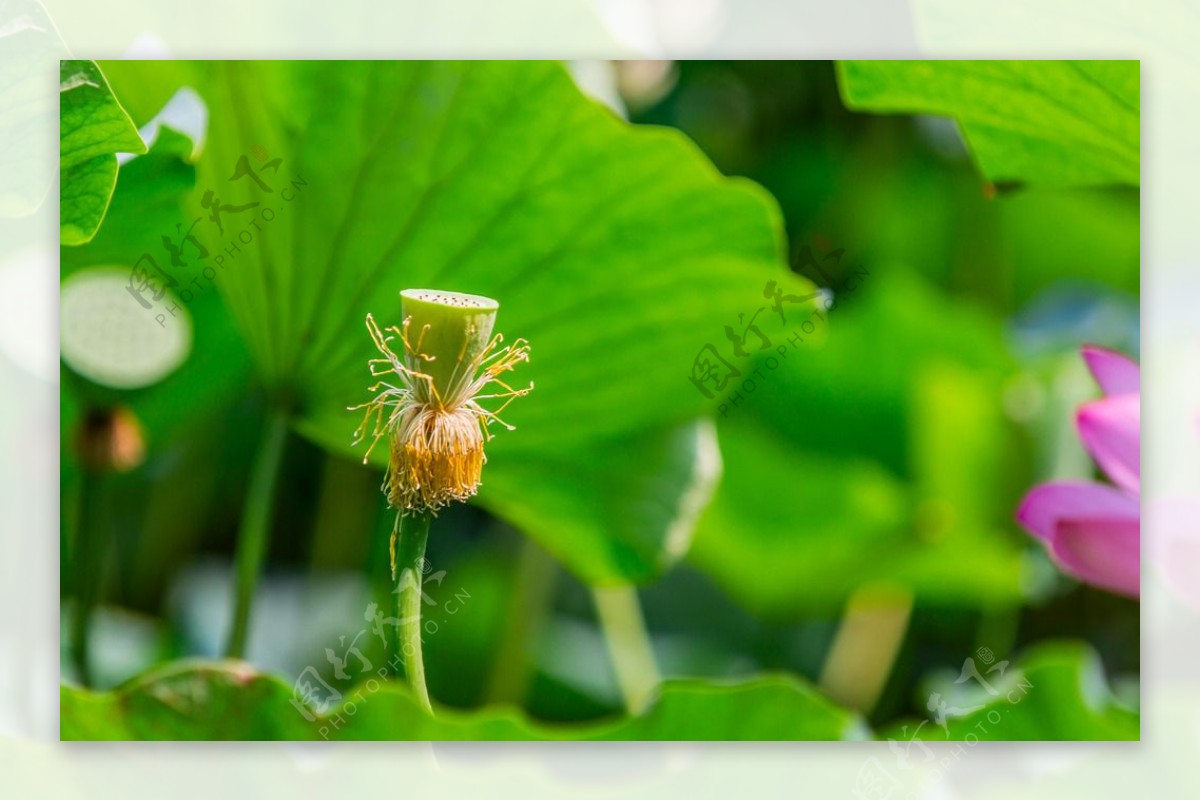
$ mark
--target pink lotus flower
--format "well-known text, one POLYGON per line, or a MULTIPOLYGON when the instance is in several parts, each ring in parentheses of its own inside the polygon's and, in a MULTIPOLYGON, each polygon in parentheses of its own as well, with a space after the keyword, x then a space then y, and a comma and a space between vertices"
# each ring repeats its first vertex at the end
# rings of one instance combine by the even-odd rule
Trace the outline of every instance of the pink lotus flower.
POLYGON ((1044 544, 1054 561, 1066 572, 1087 583, 1127 596, 1138 597, 1140 584, 1140 370, 1137 364, 1122 354, 1095 346, 1084 346, 1081 353, 1106 397, 1082 405, 1076 415, 1076 426, 1084 446, 1115 486, 1085 481, 1052 482, 1036 486, 1024 497, 1016 514, 1017 520, 1044 544))

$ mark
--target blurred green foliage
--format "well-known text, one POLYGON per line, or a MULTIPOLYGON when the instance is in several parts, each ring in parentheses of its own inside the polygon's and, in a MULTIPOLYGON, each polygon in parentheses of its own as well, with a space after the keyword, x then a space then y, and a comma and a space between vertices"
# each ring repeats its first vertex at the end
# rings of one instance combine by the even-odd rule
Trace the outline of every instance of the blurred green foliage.
MULTIPOLYGON (((833 706, 810 687, 790 677, 774 676, 716 685, 692 681, 668 681, 647 713, 637 719, 600 721, 584 726, 559 726, 533 721, 512 708, 496 706, 470 713, 442 710, 436 719, 428 717, 399 684, 373 681, 359 685, 348 697, 355 699, 354 713, 306 717, 292 705, 292 688, 274 676, 259 674, 240 663, 183 662, 147 674, 109 693, 95 694, 64 686, 61 695, 64 740, 144 739, 149 740, 534 740, 862 740, 871 734, 857 717, 833 706)), ((1052 642, 1037 649, 1022 664, 994 663, 939 686, 932 720, 899 724, 882 735, 908 749, 908 756, 919 763, 924 742, 944 740, 1128 740, 1139 738, 1138 714, 1116 703, 1105 686, 1095 655, 1076 645, 1052 642)))
POLYGON ((990 667, 977 662, 974 671, 964 668, 952 680, 948 672, 934 685, 933 720, 897 725, 885 735, 903 743, 915 738, 932 741, 967 741, 974 739, 1025 741, 1139 740, 1140 732, 1138 713, 1115 698, 1107 686, 1101 666, 1094 653, 1076 643, 1050 642, 1042 644, 1018 665, 995 661, 990 667))

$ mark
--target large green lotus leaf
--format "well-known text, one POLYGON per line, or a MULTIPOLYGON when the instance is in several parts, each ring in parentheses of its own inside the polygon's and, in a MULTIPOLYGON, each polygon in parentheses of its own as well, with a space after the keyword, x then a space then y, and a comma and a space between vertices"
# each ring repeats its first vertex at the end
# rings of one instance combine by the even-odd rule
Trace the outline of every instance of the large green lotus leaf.
POLYGON ((611 584, 615 575, 634 582, 648 581, 688 552, 697 519, 710 498, 722 471, 713 423, 706 420, 657 429, 592 444, 589 458, 582 459, 568 451, 514 459, 512 465, 488 477, 489 485, 480 503, 527 531, 546 529, 558 532, 558 536, 544 538, 544 546, 563 562, 575 565, 586 581, 594 585, 611 584), (558 477, 553 484, 544 479, 550 475, 558 477))
POLYGON ((114 96, 98 66, 92 61, 65 60, 60 63, 60 236, 63 244, 78 245, 91 240, 103 219, 116 183, 118 168, 116 154, 120 152, 137 154, 146 152, 146 148, 131 120, 114 96))
POLYGON ((984 176, 991 182, 1024 182, 1044 184, 1140 184, 1140 74, 1138 61, 946 61, 843 61, 838 64, 841 91, 846 105, 853 110, 881 113, 933 114, 956 119, 984 176))
POLYGON ((362 322, 369 311, 383 324, 400 324, 398 292, 405 287, 434 287, 489 295, 501 301, 498 330, 533 343, 532 361, 511 380, 536 383, 536 391, 512 405, 504 417, 518 429, 491 442, 481 501, 516 522, 588 582, 642 580, 664 564, 669 539, 693 494, 696 466, 678 457, 677 427, 709 410, 711 401, 688 380, 696 355, 708 342, 725 342, 722 330, 763 305, 764 284, 773 278, 792 295, 811 289, 784 269, 780 214, 772 198, 754 183, 722 177, 693 145, 677 131, 631 126, 579 92, 560 64, 550 63, 225 63, 198 66, 201 92, 210 109, 210 136, 200 164, 200 189, 209 193, 204 235, 223 259, 218 280, 266 385, 304 433, 330 449, 347 450, 357 420, 345 407, 366 400, 373 347, 362 322), (647 488, 661 479, 659 498, 647 501, 647 488))
POLYGON ((293 688, 277 677, 258 673, 243 662, 184 662, 153 670, 109 692, 94 692, 66 685, 61 688, 60 737, 64 740, 607 740, 827 740, 864 739, 870 734, 858 717, 833 705, 804 682, 787 676, 767 676, 733 682, 714 683, 697 680, 680 680, 665 682, 656 701, 640 717, 566 725, 535 722, 513 707, 487 707, 467 712, 442 708, 432 718, 417 705, 400 682, 373 680, 360 684, 320 717, 293 704, 293 688))
POLYGON ((762 378, 752 393, 717 419, 725 477, 697 529, 691 559, 747 607, 759 613, 786 618, 835 611, 859 587, 876 581, 907 587, 922 602, 945 605, 992 606, 1017 602, 1024 592, 1022 542, 1010 519, 1021 488, 1001 407, 1004 381, 1011 369, 998 322, 976 311, 956 307, 898 264, 876 267, 829 312, 827 334, 820 347, 790 352, 786 359, 758 364, 762 378))
MULTIPOLYGON (((488 460, 478 504, 533 536, 547 550, 585 582, 596 586, 649 582, 687 553, 697 520, 721 477, 722 467, 712 422, 702 419, 679 424, 660 426, 586 443, 587 453, 550 447, 488 460)), ((338 420, 318 421, 300 421, 299 431, 321 440, 321 425, 338 426, 338 420)), ((327 443, 334 452, 356 453, 347 440, 327 443)))
MULTIPOLYGON (((1105 678, 1103 667, 1095 651, 1083 643, 1063 641, 1039 644, 1015 664, 1004 666, 996 656, 990 666, 974 656, 967 660, 975 665, 973 672, 965 665, 947 679, 962 680, 957 686, 971 689, 971 698, 954 699, 955 684, 944 684, 939 694, 947 709, 971 710, 965 714, 944 716, 945 727, 934 720, 897 725, 883 735, 905 743, 915 735, 922 741, 972 741, 974 736, 981 740, 1028 741, 1139 740, 1140 736, 1140 715, 1115 698, 1105 678)), ((928 699, 920 698, 923 706, 928 699)))

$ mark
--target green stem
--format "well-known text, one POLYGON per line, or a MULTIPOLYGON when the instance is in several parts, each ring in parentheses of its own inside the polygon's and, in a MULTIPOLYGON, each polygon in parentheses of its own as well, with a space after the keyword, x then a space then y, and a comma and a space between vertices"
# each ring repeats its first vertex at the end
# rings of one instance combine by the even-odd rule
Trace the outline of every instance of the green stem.
POLYGON ((423 567, 431 519, 431 513, 402 512, 397 515, 395 534, 397 555, 393 565, 394 574, 398 571, 397 593, 400 624, 400 650, 407 677, 414 696, 427 713, 434 714, 426 685, 422 651, 421 628, 422 587, 423 567))
POLYGON ((825 695, 841 705, 866 714, 873 710, 884 689, 903 644, 913 606, 913 594, 906 588, 883 585, 869 585, 857 589, 849 599, 820 675, 819 686, 825 695))
POLYGON ((522 541, 512 573, 512 589, 506 611, 504 629, 495 658, 486 694, 489 703, 503 703, 520 704, 524 699, 530 678, 531 654, 536 637, 548 614, 557 575, 557 564, 527 536, 521 536, 522 541))
POLYGON ((601 627, 604 633, 618 682, 628 713, 636 715, 645 710, 661 678, 635 588, 629 586, 601 588, 591 588, 601 627))
POLYGON ((99 544, 95 529, 97 523, 97 501, 99 476, 89 469, 80 470, 79 477, 74 540, 72 548, 73 580, 75 601, 71 630, 71 652, 80 684, 86 687, 91 685, 89 631, 91 615, 95 602, 102 561, 98 558, 99 544))
POLYGON ((373 472, 362 469, 361 462, 333 455, 326 455, 324 463, 313 523, 312 544, 309 559, 311 569, 328 570, 353 570, 359 568, 366 559, 370 547, 377 538, 379 481, 373 472))
POLYGON ((286 440, 287 424, 284 415, 276 413, 269 419, 260 444, 239 528, 235 558, 234 619, 226 653, 229 657, 242 658, 245 652, 252 603, 262 569, 269 537, 272 507, 286 440))

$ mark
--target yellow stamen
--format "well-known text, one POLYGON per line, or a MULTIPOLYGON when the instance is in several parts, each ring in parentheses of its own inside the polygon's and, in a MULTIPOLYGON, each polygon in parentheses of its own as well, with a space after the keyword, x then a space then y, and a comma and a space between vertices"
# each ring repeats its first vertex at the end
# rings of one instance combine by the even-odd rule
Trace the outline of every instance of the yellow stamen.
POLYGON ((370 434, 372 441, 363 462, 385 434, 390 440, 389 461, 382 488, 391 508, 434 512, 455 501, 465 501, 478 492, 485 457, 483 444, 493 436, 488 427, 494 422, 513 429, 497 416, 513 399, 529 394, 534 385, 515 390, 497 377, 529 359, 529 345, 524 339, 502 348, 503 336, 494 335, 480 353, 467 360, 465 346, 459 353, 450 384, 440 393, 431 376, 407 366, 433 360, 419 350, 429 327, 424 326, 414 346, 410 337, 411 318, 406 318, 402 328, 390 327, 383 332, 370 314, 365 321, 373 342, 383 356, 369 361, 373 377, 395 376, 397 383, 378 382, 369 389, 377 394, 372 400, 351 409, 365 409, 364 418, 355 433, 355 445, 370 434), (479 400, 499 400, 499 406, 493 411, 480 406, 479 400), (403 355, 395 354, 389 343, 398 338, 404 347, 403 355), (496 384, 503 391, 481 394, 490 384, 496 384))

